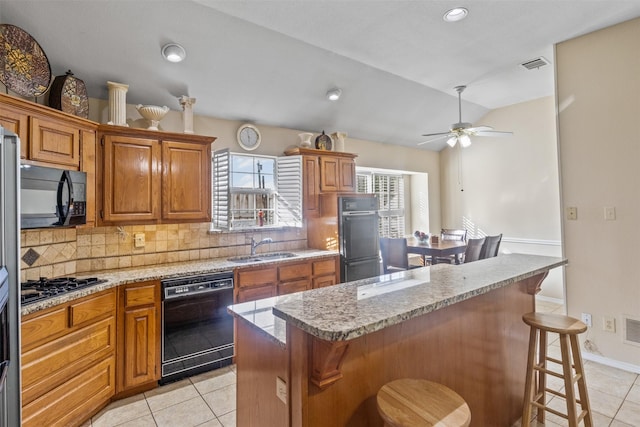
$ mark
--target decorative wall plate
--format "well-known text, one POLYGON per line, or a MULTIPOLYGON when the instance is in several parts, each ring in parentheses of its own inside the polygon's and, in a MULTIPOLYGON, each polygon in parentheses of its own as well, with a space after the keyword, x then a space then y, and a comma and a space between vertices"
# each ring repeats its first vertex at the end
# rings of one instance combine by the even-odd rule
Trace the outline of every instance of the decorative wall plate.
POLYGON ((74 77, 72 72, 69 69, 64 76, 57 76, 54 80, 51 86, 51 90, 49 96, 49 106, 70 114, 84 118, 88 118, 89 112, 89 103, 86 88, 84 82, 74 77))
POLYGON ((51 70, 47 57, 38 43, 26 32, 20 28, 9 24, 0 24, 0 81, 10 90, 22 96, 31 97, 38 97, 46 92, 51 81, 51 70))

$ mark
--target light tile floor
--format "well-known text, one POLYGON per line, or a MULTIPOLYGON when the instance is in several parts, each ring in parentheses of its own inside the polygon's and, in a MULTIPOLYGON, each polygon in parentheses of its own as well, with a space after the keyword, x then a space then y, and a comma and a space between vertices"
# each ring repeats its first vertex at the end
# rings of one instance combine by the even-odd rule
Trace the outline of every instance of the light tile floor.
MULTIPOLYGON (((235 366, 230 366, 159 387, 151 391, 114 402, 93 417, 82 427, 165 427, 232 427, 236 426, 236 381, 235 366)), ((640 427, 640 375, 603 365, 590 361, 585 361, 585 374, 593 415, 594 427, 640 427)), ((547 312, 564 313, 564 306, 540 300, 537 303, 537 311, 547 312)), ((564 420, 547 412, 546 426, 567 426, 564 420)), ((550 395, 550 406, 562 412, 566 412, 563 399, 550 395)), ((549 343, 549 354, 559 357, 560 350, 556 339, 549 343)), ((562 381, 550 377, 548 386, 560 391, 563 387, 562 381)), ((541 425, 534 422, 531 426, 541 425)))

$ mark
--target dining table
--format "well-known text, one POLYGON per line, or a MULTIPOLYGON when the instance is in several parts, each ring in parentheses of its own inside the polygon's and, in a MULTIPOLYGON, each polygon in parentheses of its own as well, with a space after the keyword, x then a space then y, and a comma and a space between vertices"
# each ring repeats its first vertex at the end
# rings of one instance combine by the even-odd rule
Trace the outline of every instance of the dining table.
POLYGON ((467 245, 465 241, 457 240, 440 240, 437 242, 433 242, 429 239, 428 241, 422 241, 414 237, 407 238, 407 252, 422 255, 423 265, 427 265, 427 257, 431 257, 431 264, 435 264, 437 258, 444 258, 454 256, 456 265, 461 263, 461 255, 464 254, 467 245))

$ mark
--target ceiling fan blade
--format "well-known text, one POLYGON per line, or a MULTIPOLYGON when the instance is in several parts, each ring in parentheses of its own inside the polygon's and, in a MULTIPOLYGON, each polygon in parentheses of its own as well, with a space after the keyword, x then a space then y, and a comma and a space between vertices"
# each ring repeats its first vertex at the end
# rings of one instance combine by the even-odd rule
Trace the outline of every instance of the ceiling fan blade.
POLYGON ((446 132, 440 132, 436 133, 424 134, 421 136, 427 136, 425 137, 432 136, 448 135, 452 133, 449 131, 446 132))
POLYGON ((513 135, 513 132, 509 131, 496 131, 490 130, 492 131, 483 131, 475 132, 476 137, 477 136, 494 136, 492 137, 506 136, 513 135))
POLYGON ((493 130, 493 128, 489 126, 485 126, 481 125, 482 126, 478 126, 467 128, 464 130, 467 132, 472 132, 474 133, 482 131, 489 131, 493 130))
POLYGON ((422 135, 425 136, 432 136, 439 135, 434 138, 431 138, 429 139, 418 143, 417 145, 421 145, 430 143, 441 140, 450 136, 450 133, 444 133, 440 134, 436 134, 422 135))

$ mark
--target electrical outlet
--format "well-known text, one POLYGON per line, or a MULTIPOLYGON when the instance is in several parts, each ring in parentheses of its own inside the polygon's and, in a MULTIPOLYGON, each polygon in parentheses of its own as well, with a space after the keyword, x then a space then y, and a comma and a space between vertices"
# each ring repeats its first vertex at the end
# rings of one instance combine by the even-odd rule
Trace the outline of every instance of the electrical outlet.
POLYGON ((566 210, 566 216, 567 220, 577 220, 577 207, 567 207, 566 210))
POLYGON ((287 404, 287 391, 286 382, 282 379, 280 377, 276 377, 276 394, 279 399, 284 403, 287 404))
POLYGON ((603 330, 609 332, 615 333, 616 329, 615 322, 615 317, 611 316, 603 316, 603 330))
POLYGON ((616 216, 615 207, 605 207, 604 210, 604 219, 608 221, 611 221, 616 220, 616 216))
POLYGON ((581 315, 581 319, 583 323, 585 323, 588 328, 592 327, 592 318, 591 314, 587 313, 582 313, 581 315))
POLYGON ((135 233, 134 236, 134 247, 137 248, 141 248, 145 247, 145 234, 143 233, 135 233))

